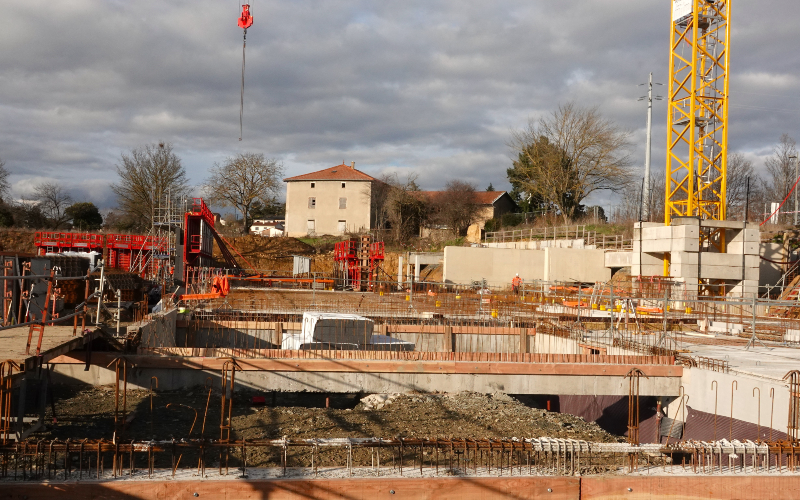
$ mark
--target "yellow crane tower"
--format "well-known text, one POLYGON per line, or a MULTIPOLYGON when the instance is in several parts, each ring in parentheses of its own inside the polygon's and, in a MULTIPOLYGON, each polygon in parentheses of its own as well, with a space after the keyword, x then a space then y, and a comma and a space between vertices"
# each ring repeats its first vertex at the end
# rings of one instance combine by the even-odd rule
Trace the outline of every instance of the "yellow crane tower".
MULTIPOLYGON (((669 69, 668 98, 668 134, 666 169, 665 223, 669 226, 673 217, 693 217, 720 221, 726 219, 726 177, 729 80, 731 0, 672 0, 672 21, 669 69)), ((721 228, 700 233, 700 246, 714 246, 717 252, 726 253, 725 231, 721 228)), ((669 276, 670 254, 664 254, 664 276, 669 276)))
POLYGON ((726 218, 726 161, 728 122, 729 48, 731 0, 672 0, 672 21, 668 92, 668 135, 666 169, 666 198, 665 223, 669 225, 673 217, 697 216, 702 219, 722 220, 726 218))

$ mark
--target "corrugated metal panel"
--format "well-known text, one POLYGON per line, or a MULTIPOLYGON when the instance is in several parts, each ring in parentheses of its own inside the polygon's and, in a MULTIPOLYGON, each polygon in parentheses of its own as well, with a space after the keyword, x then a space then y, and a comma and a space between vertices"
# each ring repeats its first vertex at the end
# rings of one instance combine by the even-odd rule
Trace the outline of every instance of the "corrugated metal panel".
MULTIPOLYGON (((769 415, 766 415, 766 425, 761 425, 759 433, 757 424, 734 419, 731 427, 731 418, 727 416, 717 415, 715 433, 714 414, 696 410, 687 405, 686 424, 684 439, 689 440, 701 440, 710 441, 714 439, 730 439, 732 427, 732 438, 741 440, 770 439, 769 415)), ((786 439, 787 434, 773 429, 772 438, 773 440, 786 439)))

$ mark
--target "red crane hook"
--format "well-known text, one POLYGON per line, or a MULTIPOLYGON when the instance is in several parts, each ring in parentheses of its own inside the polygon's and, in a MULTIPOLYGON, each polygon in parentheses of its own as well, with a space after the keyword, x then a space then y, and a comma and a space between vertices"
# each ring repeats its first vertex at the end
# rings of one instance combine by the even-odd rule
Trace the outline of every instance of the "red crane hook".
POLYGON ((246 30, 248 28, 252 26, 253 22, 253 18, 250 12, 250 4, 242 4, 242 11, 241 15, 238 19, 238 26, 246 30))

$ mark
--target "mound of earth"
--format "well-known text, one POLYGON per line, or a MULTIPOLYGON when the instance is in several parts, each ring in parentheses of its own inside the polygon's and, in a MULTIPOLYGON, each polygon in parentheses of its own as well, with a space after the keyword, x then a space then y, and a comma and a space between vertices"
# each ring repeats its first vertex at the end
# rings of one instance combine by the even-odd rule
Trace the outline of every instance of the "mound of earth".
POLYGON ((0 251, 4 252, 13 253, 35 254, 37 249, 34 243, 35 231, 22 229, 2 229, 0 232, 0 251))
MULTIPOLYGON (((253 235, 244 235, 226 239, 235 248, 230 251, 238 261, 237 251, 242 256, 255 268, 260 269, 283 270, 292 268, 292 255, 298 255, 309 256, 315 254, 315 248, 295 238, 284 237, 272 238, 253 235)), ((224 257, 215 241, 213 255, 214 259, 224 266, 224 257)), ((251 267, 245 263, 245 267, 251 267)))

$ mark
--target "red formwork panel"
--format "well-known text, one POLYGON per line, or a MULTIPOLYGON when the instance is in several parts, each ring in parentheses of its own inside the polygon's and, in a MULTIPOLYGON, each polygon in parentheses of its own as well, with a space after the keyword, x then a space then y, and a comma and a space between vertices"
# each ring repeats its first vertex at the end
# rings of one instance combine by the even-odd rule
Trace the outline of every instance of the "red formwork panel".
POLYGON ((38 249, 37 253, 44 256, 47 251, 63 252, 70 251, 95 251, 102 252, 105 245, 105 239, 103 235, 91 233, 48 232, 43 231, 35 233, 34 243, 38 249))
POLYGON ((214 215, 206 205, 202 198, 193 198, 191 209, 185 214, 184 225, 184 252, 183 259, 186 266, 197 267, 208 267, 212 265, 213 259, 214 229, 214 215))
POLYGON ((213 214, 204 202, 202 198, 192 198, 191 214, 200 216, 213 228, 215 227, 213 214))

